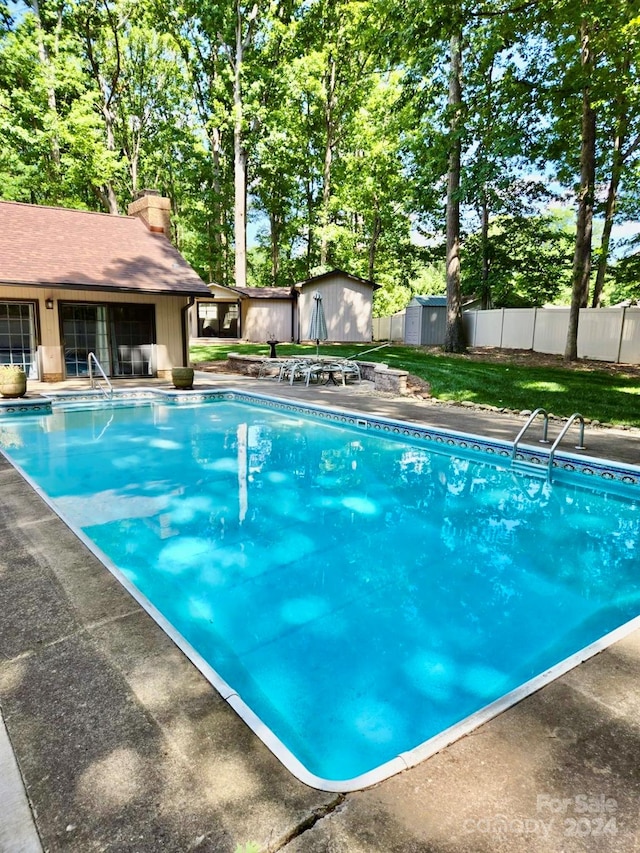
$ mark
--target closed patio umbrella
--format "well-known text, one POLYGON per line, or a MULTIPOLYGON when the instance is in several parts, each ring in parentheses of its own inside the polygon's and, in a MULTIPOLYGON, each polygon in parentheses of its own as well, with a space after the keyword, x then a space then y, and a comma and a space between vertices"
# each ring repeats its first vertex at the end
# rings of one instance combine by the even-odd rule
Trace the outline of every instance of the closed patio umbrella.
POLYGON ((316 354, 318 354, 320 340, 326 341, 328 337, 326 321, 321 293, 317 291, 313 294, 313 304, 308 334, 308 338, 316 341, 316 354))

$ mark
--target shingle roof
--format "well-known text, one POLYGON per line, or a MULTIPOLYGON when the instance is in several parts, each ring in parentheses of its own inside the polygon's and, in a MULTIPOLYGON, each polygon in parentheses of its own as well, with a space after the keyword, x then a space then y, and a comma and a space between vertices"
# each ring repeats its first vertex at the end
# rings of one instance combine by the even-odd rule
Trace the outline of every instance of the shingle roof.
POLYGON ((446 307, 447 303, 447 299, 446 296, 436 296, 430 295, 428 296, 418 295, 413 297, 412 304, 417 304, 422 306, 437 307, 437 306, 446 307))
POLYGON ((262 299, 285 299, 290 300, 295 297, 295 293, 291 287, 274 287, 270 286, 262 287, 241 287, 229 286, 228 289, 248 297, 262 299))
POLYGON ((296 283, 294 286, 300 289, 316 283, 324 279, 336 276, 341 276, 359 283, 369 285, 375 290, 380 289, 381 285, 376 283, 371 280, 362 278, 338 268, 336 268, 331 270, 311 277, 305 280, 296 283))
POLYGON ((135 217, 118 216, 67 209, 0 201, 0 282, 13 284, 50 285, 123 291, 209 295, 209 290, 193 269, 164 235, 150 232, 142 221, 135 217))

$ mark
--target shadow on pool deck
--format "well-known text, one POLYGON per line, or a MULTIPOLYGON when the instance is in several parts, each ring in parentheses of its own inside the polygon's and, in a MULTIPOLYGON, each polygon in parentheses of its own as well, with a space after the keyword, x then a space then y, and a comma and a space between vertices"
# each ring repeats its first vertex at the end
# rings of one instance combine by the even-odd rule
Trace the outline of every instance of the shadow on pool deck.
MULTIPOLYGON (((636 755, 640 754, 640 632, 634 633, 416 767, 365 791, 342 795, 311 790, 292 777, 234 713, 161 630, 4 459, 0 457, 0 614, 0 704, 44 848, 51 851, 232 851, 251 840, 266 850, 319 853, 401 853, 609 851, 620 853, 638 849, 640 776, 636 755)), ((512 439, 523 420, 372 395, 367 388, 308 389, 215 375, 210 385, 239 385, 259 391, 512 439)), ((606 446, 606 457, 638 463, 638 434, 600 431, 586 434, 589 455, 606 446)), ((0 851, 23 850, 4 831, 10 816, 0 813, 0 851)))

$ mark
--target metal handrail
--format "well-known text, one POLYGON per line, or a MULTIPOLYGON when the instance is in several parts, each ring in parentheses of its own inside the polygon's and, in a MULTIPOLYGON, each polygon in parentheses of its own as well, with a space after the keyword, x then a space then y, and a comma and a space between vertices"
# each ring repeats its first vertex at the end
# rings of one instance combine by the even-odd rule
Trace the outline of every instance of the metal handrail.
POLYGON ((539 441, 539 443, 549 443, 547 437, 549 416, 547 412, 544 408, 540 407, 533 411, 527 421, 518 434, 513 444, 512 453, 512 461, 516 459, 517 448, 520 441, 535 419, 538 415, 542 414, 544 418, 542 438, 539 441))
POLYGON ((574 447, 579 450, 585 450, 584 439, 584 433, 585 425, 583 416, 579 413, 572 414, 554 442, 551 448, 548 461, 548 477, 551 476, 555 451, 573 423, 578 419, 580 423, 579 430, 579 444, 574 447))
POLYGON ((384 348, 390 346, 390 342, 385 342, 385 343, 370 349, 353 354, 349 356, 345 357, 345 360, 350 360, 357 359, 361 358, 361 356, 384 348))
POLYGON ((91 389, 99 388, 107 397, 111 398, 113 395, 113 387, 94 352, 89 352, 87 357, 88 363, 88 370, 91 389), (93 362, 109 390, 109 395, 104 389, 99 387, 93 373, 92 366, 93 362))

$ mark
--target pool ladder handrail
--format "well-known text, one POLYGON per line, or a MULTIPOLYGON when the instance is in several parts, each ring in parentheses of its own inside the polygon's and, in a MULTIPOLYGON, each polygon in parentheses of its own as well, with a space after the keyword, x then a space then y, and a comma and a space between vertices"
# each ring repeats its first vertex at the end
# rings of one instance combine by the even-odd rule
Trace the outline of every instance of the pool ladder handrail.
POLYGON ((88 365, 88 370, 90 382, 90 386, 92 390, 98 389, 102 391, 107 398, 111 399, 113 396, 113 387, 94 352, 89 352, 87 357, 88 365), (98 381, 94 375, 92 365, 94 363, 102 379, 106 384, 109 390, 109 394, 104 388, 98 384, 98 381))
POLYGON ((519 443, 538 415, 543 415, 544 419, 542 437, 539 441, 539 443, 548 444, 549 442, 547 437, 549 417, 548 413, 544 408, 540 407, 532 412, 527 421, 518 434, 513 443, 512 452, 512 462, 516 462, 516 456, 519 443))
POLYGON ((550 450, 548 464, 548 479, 550 479, 553 466, 553 461, 556 450, 560 443, 567 433, 570 428, 576 420, 579 420, 579 443, 575 445, 575 449, 580 450, 585 450, 584 439, 584 431, 585 427, 584 418, 580 413, 576 412, 571 415, 555 440, 550 450))
MULTIPOLYGON (((576 412, 570 416, 559 434, 551 446, 546 464, 547 474, 547 480, 551 481, 551 475, 555 453, 562 440, 577 419, 579 422, 579 442, 574 448, 578 450, 585 450, 584 439, 584 433, 585 425, 584 418, 580 413, 576 412)), ((547 438, 549 414, 545 409, 540 407, 531 414, 523 427, 518 434, 513 444, 512 451, 512 465, 520 461, 516 459, 518 446, 521 440, 538 415, 543 415, 544 418, 542 438, 538 442, 548 444, 549 442, 547 438)), ((525 465, 528 463, 521 463, 525 465)))

